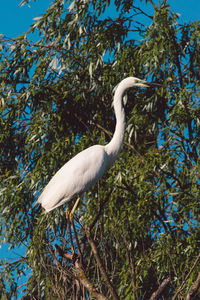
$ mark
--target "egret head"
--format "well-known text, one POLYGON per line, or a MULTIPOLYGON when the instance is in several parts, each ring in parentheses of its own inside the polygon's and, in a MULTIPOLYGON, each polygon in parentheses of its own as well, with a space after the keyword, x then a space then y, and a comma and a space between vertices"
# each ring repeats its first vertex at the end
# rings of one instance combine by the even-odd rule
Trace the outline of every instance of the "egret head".
POLYGON ((127 89, 134 87, 147 87, 145 88, 152 87, 162 87, 162 85, 160 84, 155 83, 151 82, 148 82, 135 77, 127 77, 118 84, 114 89, 114 98, 113 105, 114 103, 114 102, 119 100, 121 96, 123 96, 127 89))
POLYGON ((150 82, 143 80, 140 79, 135 77, 129 77, 125 78, 125 79, 121 81, 119 85, 120 85, 124 88, 127 89, 125 88, 138 87, 154 87, 159 86, 161 87, 162 85, 156 83, 150 82))

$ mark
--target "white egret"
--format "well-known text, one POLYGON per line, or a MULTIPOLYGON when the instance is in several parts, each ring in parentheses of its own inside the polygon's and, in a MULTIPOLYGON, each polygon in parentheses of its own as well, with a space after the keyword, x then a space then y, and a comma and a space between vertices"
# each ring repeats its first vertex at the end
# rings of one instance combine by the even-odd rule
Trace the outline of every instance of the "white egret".
MULTIPOLYGON (((135 87, 142 87, 159 86, 159 84, 147 82, 134 77, 128 77, 120 82, 115 91, 113 103, 116 120, 116 125, 114 134, 110 142, 106 145, 94 145, 86 149, 79 153, 65 164, 63 166, 52 178, 43 191, 36 203, 37 204, 41 204, 47 213, 48 212, 77 196, 79 197, 100 179, 105 171, 110 168, 118 156, 123 144, 125 128, 125 114, 122 101, 124 93, 128 88, 135 87)), ((78 203, 80 198, 78 198, 72 210, 72 215, 78 203)))

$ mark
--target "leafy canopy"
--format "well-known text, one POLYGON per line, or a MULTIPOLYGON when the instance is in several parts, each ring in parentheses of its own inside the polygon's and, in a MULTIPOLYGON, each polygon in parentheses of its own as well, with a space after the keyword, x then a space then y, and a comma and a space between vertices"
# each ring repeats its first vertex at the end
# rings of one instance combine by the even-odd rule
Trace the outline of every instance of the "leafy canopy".
MULTIPOLYGON (((0 64, 0 117, 1 185, 0 189, 1 241, 9 244, 12 249, 24 245, 25 255, 11 262, 2 259, 0 289, 3 300, 23 292, 23 299, 73 299, 85 299, 91 292, 73 272, 73 261, 67 260, 56 249, 56 245, 65 252, 70 252, 71 241, 63 207, 45 215, 41 210, 33 205, 41 191, 56 171, 68 160, 80 151, 96 143, 105 144, 110 140, 115 127, 111 105, 113 88, 124 78, 131 75, 161 83, 166 88, 141 90, 135 89, 129 91, 125 100, 127 124, 125 145, 118 160, 105 176, 82 199, 78 210, 75 230, 84 248, 82 269, 88 280, 100 294, 110 298, 111 291, 102 273, 85 232, 84 225, 91 226, 91 234, 96 243, 99 257, 117 295, 122 299, 150 299, 155 292, 162 294, 163 299, 186 299, 195 299, 200 281, 197 268, 199 245, 199 217, 198 204, 200 196, 199 175, 200 109, 199 105, 200 25, 198 21, 186 24, 179 24, 179 15, 171 11, 166 0, 156 5, 151 1, 128 1, 76 0, 72 1, 54 0, 44 15, 37 18, 27 33, 15 39, 0 34, 1 59, 0 64), (20 288, 19 280, 25 273, 29 274, 26 285, 20 288), (166 284, 165 289, 159 292, 162 282, 166 284)), ((29 4, 29 0, 23 0, 20 5, 29 4)))

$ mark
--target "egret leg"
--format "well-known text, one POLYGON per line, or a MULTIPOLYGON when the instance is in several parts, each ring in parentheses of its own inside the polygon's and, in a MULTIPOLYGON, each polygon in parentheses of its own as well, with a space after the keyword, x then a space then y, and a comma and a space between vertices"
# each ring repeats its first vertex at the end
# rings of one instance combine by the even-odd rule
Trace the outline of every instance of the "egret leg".
POLYGON ((67 221, 69 218, 71 222, 72 221, 74 212, 75 212, 75 210, 77 207, 79 203, 80 199, 80 196, 76 201, 74 205, 72 210, 70 211, 72 212, 69 212, 69 208, 67 208, 65 214, 66 212, 66 217, 67 221))
POLYGON ((80 201, 80 197, 79 196, 75 203, 72 210, 71 211, 69 215, 70 221, 72 221, 74 212, 75 212, 75 210, 77 207, 80 201))

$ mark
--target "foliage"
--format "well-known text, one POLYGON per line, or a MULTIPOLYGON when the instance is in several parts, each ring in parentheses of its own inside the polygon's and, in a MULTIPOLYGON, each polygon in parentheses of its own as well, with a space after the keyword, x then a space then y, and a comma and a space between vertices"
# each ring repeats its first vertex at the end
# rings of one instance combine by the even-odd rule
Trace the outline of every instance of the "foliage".
MULTIPOLYGON (((191 289, 197 281, 197 269, 199 245, 199 217, 198 204, 200 196, 199 174, 200 112, 199 104, 200 26, 199 22, 179 24, 179 17, 164 0, 156 6, 152 1, 128 1, 116 0, 111 4, 110 0, 101 1, 73 0, 75 1, 54 0, 44 16, 36 18, 34 23, 27 33, 15 39, 0 35, 1 58, 0 63, 0 103, 1 199, 0 205, 1 217, 1 240, 12 248, 25 245, 26 251, 24 256, 12 262, 2 261, 0 287, 2 300, 18 295, 20 289, 19 280, 27 272, 31 274, 23 288, 23 299, 75 299, 84 299, 90 294, 74 273, 74 263, 56 251, 56 246, 69 253, 71 241, 63 207, 45 215, 40 208, 32 206, 42 189, 57 170, 75 154, 93 144, 104 144, 108 142, 115 126, 111 107, 112 91, 115 85, 127 76, 134 76, 162 83, 165 87, 160 89, 132 90, 128 92, 126 103, 127 128, 124 148, 118 160, 100 182, 89 191, 81 201, 77 214, 76 228, 78 239, 84 244, 83 269, 87 278, 98 292, 109 298, 110 292, 98 265, 85 231, 85 224, 91 227, 91 234, 97 246, 98 253, 109 279, 120 299, 149 299, 167 277, 171 280, 162 292, 162 299, 184 299, 190 292, 192 300, 197 297, 198 288, 191 294, 191 289), (145 12, 147 7, 151 14, 145 12)), ((31 1, 21 1, 22 5, 31 1)))

